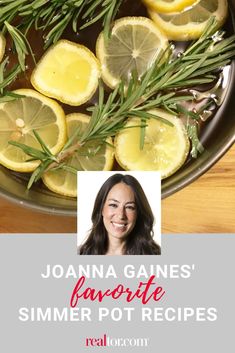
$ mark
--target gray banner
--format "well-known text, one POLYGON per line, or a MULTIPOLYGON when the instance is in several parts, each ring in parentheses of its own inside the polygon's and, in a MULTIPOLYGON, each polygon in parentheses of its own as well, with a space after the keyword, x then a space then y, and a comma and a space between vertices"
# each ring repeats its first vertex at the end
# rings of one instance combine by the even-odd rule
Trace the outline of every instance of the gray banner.
POLYGON ((0 235, 0 266, 1 286, 0 319, 1 330, 0 351, 9 353, 18 352, 54 352, 61 353, 66 351, 87 352, 96 352, 104 349, 110 352, 122 352, 137 351, 150 353, 159 351, 166 353, 174 351, 183 353, 206 352, 231 352, 234 346, 234 326, 235 308, 234 259, 235 235, 163 235, 162 242, 163 255, 159 256, 124 256, 120 257, 98 256, 76 256, 76 235, 62 235, 0 235), (85 290, 89 287, 96 291, 101 290, 103 294, 108 289, 113 290, 120 284, 113 296, 121 296, 115 300, 107 295, 99 302, 90 300, 91 290, 85 290), (83 274, 85 282, 76 293, 81 296, 76 304, 76 294, 73 299, 74 308, 70 308, 70 301, 74 288, 83 274), (119 294, 128 288, 136 298, 127 303, 128 293, 119 294), (148 279, 153 276, 151 285, 148 279))

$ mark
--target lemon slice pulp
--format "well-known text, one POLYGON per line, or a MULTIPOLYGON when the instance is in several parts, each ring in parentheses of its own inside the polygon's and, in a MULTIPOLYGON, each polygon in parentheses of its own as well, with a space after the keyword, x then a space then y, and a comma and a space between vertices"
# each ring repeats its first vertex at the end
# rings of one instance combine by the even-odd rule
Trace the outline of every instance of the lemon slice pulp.
POLYGON ((170 40, 191 40, 200 37, 205 28, 207 24, 209 19, 213 16, 217 19, 217 27, 222 26, 226 18, 228 11, 228 7, 227 0, 201 0, 193 6, 185 11, 168 14, 157 13, 157 12, 149 8, 149 14, 153 21, 158 25, 160 29, 164 31, 170 40))
POLYGON ((31 76, 31 82, 35 89, 47 96, 54 98, 64 103, 75 106, 81 105, 90 99, 95 92, 97 88, 100 75, 100 64, 94 55, 87 47, 65 40, 60 40, 46 52, 37 65, 31 76))
POLYGON ((143 0, 144 3, 149 7, 158 12, 163 13, 170 13, 177 12, 181 11, 190 6, 195 4, 199 0, 143 0))
POLYGON ((140 149, 140 139, 141 133, 140 120, 137 118, 132 118, 128 120, 126 126, 129 129, 125 129, 118 134, 115 139, 115 155, 118 162, 125 170, 140 170, 151 171, 155 170, 160 172, 162 178, 166 178, 172 174, 182 166, 186 159, 189 151, 189 142, 183 123, 179 118, 159 109, 151 110, 150 113, 167 120, 172 124, 172 126, 168 125, 163 122, 153 118, 147 120, 147 126, 145 129, 145 137, 143 149, 140 149))
MULTIPOLYGON (((90 141, 86 143, 81 147, 70 157, 66 161, 66 167, 71 167, 79 171, 111 170, 113 165, 114 155, 114 151, 112 147, 100 141, 96 140, 94 141, 90 141)), ((54 192, 67 196, 73 197, 77 197, 77 175, 70 171, 62 169, 47 171, 43 177, 43 181, 48 188, 54 192)), ((74 113, 67 116, 67 121, 68 137, 71 137, 78 128, 79 130, 78 137, 87 127, 89 120, 89 116, 79 113, 74 113)), ((112 143, 111 137, 106 142, 112 143)))
POLYGON ((113 26, 110 39, 105 40, 103 32, 101 33, 97 40, 96 49, 97 56, 101 63, 102 77, 105 83, 112 88, 116 87, 120 80, 128 81, 133 71, 137 72, 137 76, 141 77, 156 59, 159 54, 160 50, 164 50, 168 46, 168 41, 166 37, 151 20, 145 17, 125 17, 115 21, 114 26, 113 26))
POLYGON ((6 42, 5 38, 1 32, 0 35, 0 63, 2 60, 5 52, 6 42))
POLYGON ((59 104, 51 99, 43 96, 41 94, 30 89, 20 89, 15 91, 15 93, 25 96, 6 103, 0 103, 0 163, 11 170, 22 172, 31 172, 38 166, 39 162, 35 161, 27 162, 30 157, 24 153, 21 149, 8 143, 9 141, 13 140, 41 150, 41 147, 34 135, 33 130, 37 131, 40 136, 52 153, 57 153, 63 146, 67 138, 65 116, 63 111, 59 104))

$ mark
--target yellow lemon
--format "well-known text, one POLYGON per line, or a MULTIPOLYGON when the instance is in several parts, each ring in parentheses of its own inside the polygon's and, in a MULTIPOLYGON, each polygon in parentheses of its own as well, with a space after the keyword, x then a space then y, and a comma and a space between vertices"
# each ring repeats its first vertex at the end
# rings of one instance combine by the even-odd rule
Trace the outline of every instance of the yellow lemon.
MULTIPOLYGON (((110 138, 106 140, 109 144, 106 144, 98 140, 90 141, 86 143, 70 156, 66 161, 66 168, 53 170, 46 172, 43 177, 43 181, 48 188, 54 192, 67 196, 73 197, 77 197, 77 175, 70 171, 69 168, 72 168, 78 171, 86 170, 87 171, 110 170, 112 169, 114 157, 114 150, 110 145, 113 142, 110 138)), ((86 128, 89 121, 89 116, 79 113, 74 113, 67 116, 68 137, 70 137, 79 129, 78 138, 79 140, 79 136, 86 128)))
POLYGON ((31 82, 35 89, 47 96, 54 98, 62 102, 73 106, 77 106, 82 104, 89 100, 93 95, 97 88, 100 75, 100 65, 97 59, 91 51, 87 47, 65 40, 60 40, 46 52, 37 65, 31 76, 31 82))
POLYGON ((213 15, 216 19, 218 28, 223 24, 226 18, 228 11, 228 7, 227 0, 201 0, 193 6, 185 11, 168 14, 159 13, 149 8, 149 14, 152 19, 167 36, 171 40, 180 40, 180 41, 196 39, 201 35, 205 28, 209 20, 213 15))
POLYGON ((41 150, 41 147, 34 135, 33 130, 37 131, 37 132, 48 147, 54 154, 60 151, 64 144, 67 138, 65 115, 59 104, 51 99, 46 97, 35 91, 30 89, 20 89, 13 92, 23 96, 24 97, 12 101, 0 104, 0 164, 12 170, 22 172, 31 172, 37 167, 39 162, 35 161, 27 162, 27 160, 31 158, 19 148, 8 143, 9 141, 13 140, 41 150))
POLYGON ((143 0, 144 3, 149 7, 158 12, 163 13, 170 13, 177 12, 181 11, 190 6, 195 4, 199 0, 143 0))
POLYGON ((125 17, 115 21, 114 26, 113 26, 110 39, 105 40, 104 34, 102 32, 97 40, 96 49, 97 56, 101 63, 102 75, 103 80, 110 88, 115 88, 122 78, 127 83, 133 71, 137 72, 138 76, 141 77, 157 58, 159 54, 160 50, 164 50, 168 45, 168 41, 166 37, 151 20, 145 17, 125 17))
POLYGON ((143 149, 140 148, 140 140, 141 134, 140 119, 136 118, 132 118, 128 120, 126 126, 127 128, 118 133, 115 139, 115 155, 118 162, 125 170, 135 170, 158 171, 161 173, 161 177, 164 178, 168 177, 181 167, 185 161, 189 152, 190 145, 184 125, 180 119, 160 109, 151 110, 150 113, 167 120, 171 125, 166 124, 159 120, 152 118, 146 121, 147 127, 145 127, 145 136, 143 149))
POLYGON ((0 35, 0 62, 2 61, 5 51, 6 42, 5 38, 1 32, 0 35))

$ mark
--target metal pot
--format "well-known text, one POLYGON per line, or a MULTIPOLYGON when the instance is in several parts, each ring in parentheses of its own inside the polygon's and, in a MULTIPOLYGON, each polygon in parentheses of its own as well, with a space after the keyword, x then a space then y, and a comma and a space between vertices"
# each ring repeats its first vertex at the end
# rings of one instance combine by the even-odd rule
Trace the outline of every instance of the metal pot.
MULTIPOLYGON (((162 182, 162 197, 164 198, 178 191, 199 177, 215 164, 226 152, 232 146, 235 141, 235 99, 232 98, 235 97, 235 60, 231 66, 231 73, 226 96, 223 104, 219 109, 213 119, 204 129, 201 138, 206 151, 196 159, 188 161, 178 172, 162 182)), ((38 211, 59 215, 70 216, 75 216, 77 203, 75 199, 67 198, 54 194, 43 187, 40 183, 28 191, 26 188, 27 179, 0 166, 0 196, 4 197, 11 201, 38 211)), ((229 24, 234 32, 235 27, 235 22, 234 18, 235 12, 235 0, 230 1, 230 15, 229 24)))

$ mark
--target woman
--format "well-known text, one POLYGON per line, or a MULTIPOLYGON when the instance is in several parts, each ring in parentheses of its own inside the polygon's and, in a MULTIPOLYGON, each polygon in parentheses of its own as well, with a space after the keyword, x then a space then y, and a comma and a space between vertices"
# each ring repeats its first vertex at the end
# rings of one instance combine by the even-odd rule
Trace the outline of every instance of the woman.
POLYGON ((161 251, 160 246, 155 243, 153 239, 153 229, 154 217, 148 201, 142 188, 138 181, 131 175, 115 174, 108 178, 99 191, 96 198, 92 214, 92 219, 93 225, 90 233, 84 244, 80 247, 79 251, 80 255, 160 255, 161 251))

